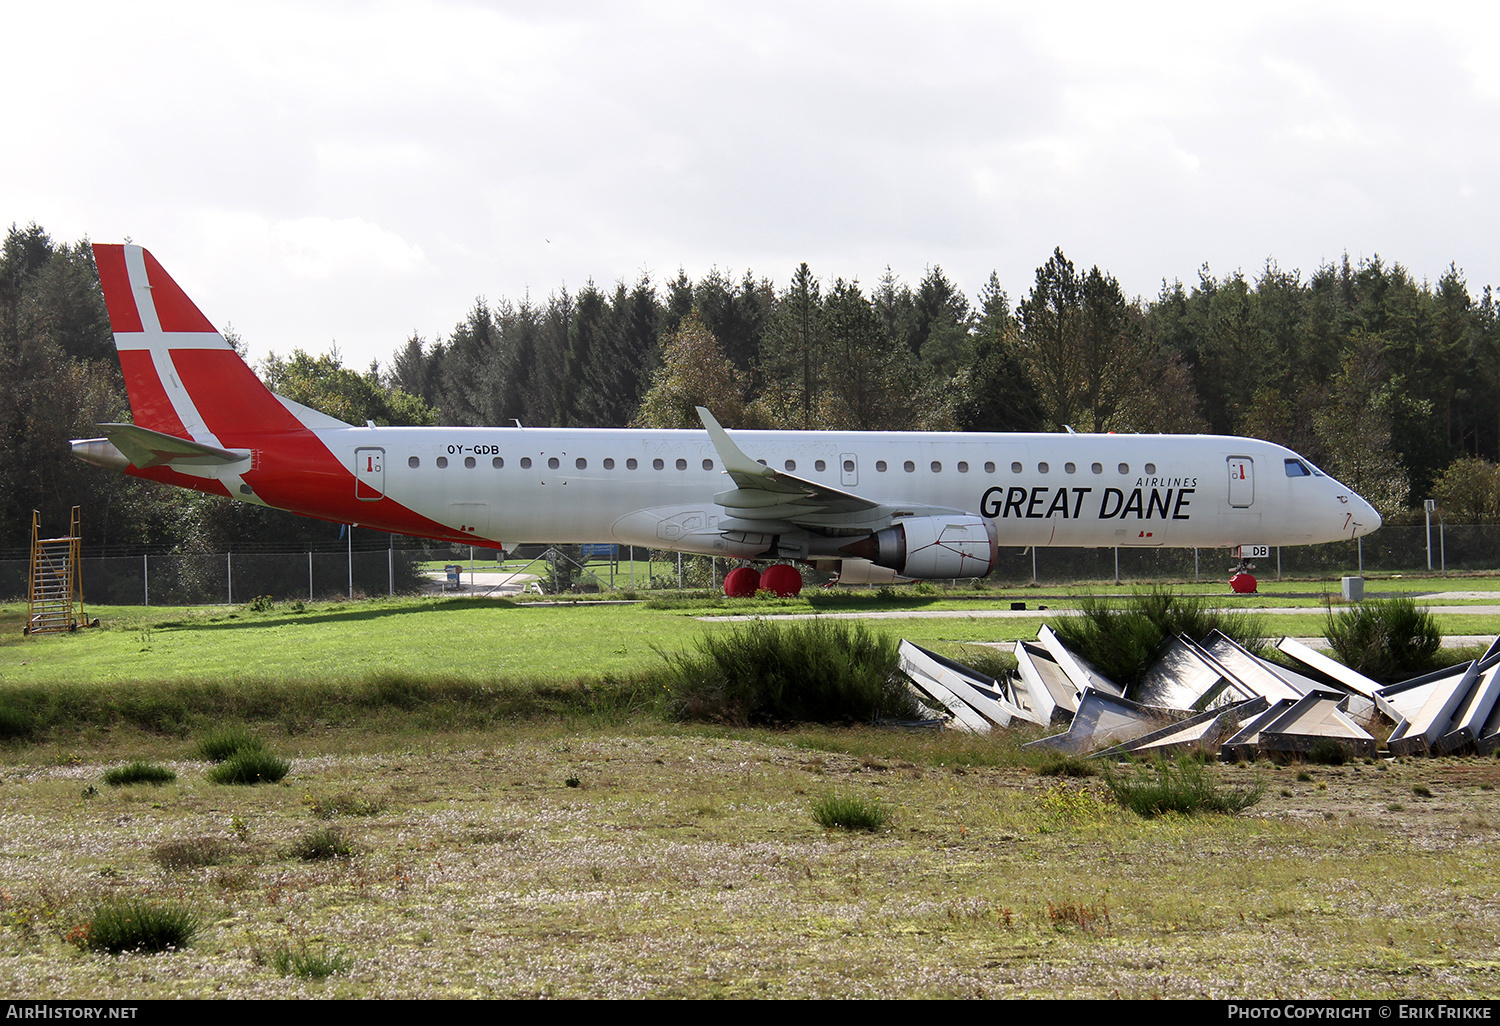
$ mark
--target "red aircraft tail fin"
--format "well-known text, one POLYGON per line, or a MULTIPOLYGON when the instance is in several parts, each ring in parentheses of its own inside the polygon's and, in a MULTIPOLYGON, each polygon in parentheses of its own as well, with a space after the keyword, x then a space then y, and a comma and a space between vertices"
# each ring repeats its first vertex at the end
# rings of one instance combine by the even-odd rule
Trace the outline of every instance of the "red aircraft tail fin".
POLYGON ((155 431, 233 448, 236 435, 301 430, 302 425, 260 380, 227 341, 148 251, 136 245, 95 244, 93 249, 136 425, 155 431))

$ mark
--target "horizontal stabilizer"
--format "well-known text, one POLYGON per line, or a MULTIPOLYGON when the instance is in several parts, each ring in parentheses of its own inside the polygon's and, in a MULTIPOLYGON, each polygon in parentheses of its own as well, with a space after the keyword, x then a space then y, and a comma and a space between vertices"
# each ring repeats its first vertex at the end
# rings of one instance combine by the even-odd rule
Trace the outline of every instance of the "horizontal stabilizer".
POLYGON ((138 470, 167 465, 178 466, 218 466, 238 463, 250 457, 249 451, 232 451, 129 424, 98 424, 104 435, 138 470))

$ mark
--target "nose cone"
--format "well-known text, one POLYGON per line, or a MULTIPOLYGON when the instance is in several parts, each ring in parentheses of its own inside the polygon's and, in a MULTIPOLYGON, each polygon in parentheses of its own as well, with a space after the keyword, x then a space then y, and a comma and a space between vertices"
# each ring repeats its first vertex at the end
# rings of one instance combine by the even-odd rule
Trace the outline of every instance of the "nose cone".
POLYGON ((1380 528, 1383 522, 1380 514, 1375 510, 1373 506, 1361 497, 1355 494, 1352 498, 1355 508, 1352 525, 1353 529, 1352 537, 1358 537, 1369 534, 1380 528))

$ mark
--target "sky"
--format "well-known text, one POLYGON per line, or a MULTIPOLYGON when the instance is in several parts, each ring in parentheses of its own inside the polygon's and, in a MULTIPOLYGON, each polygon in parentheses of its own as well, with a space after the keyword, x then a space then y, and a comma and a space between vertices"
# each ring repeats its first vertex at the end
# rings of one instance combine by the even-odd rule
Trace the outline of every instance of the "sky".
POLYGON ((238 331, 254 355, 337 349, 351 367, 387 360, 415 332, 430 341, 446 335, 479 298, 544 301, 554 290, 721 271, 738 280, 747 269, 783 288, 802 261, 820 278, 876 283, 887 267, 913 288, 934 264, 973 299, 993 270, 1014 303, 1053 251, 1116 275, 1127 294, 1152 299, 1166 281, 1262 270, 1268 260, 1305 276, 1325 262, 1379 256, 1433 282, 1454 263, 1475 293, 1500 281, 1496 186, 1500 181, 1500 61, 1493 58, 1500 8, 1438 2, 1077 3, 941 2, 611 2, 89 3, 0 3, 9 101, 0 142, 0 219, 41 225, 58 241, 135 242, 148 248, 218 326, 238 331))

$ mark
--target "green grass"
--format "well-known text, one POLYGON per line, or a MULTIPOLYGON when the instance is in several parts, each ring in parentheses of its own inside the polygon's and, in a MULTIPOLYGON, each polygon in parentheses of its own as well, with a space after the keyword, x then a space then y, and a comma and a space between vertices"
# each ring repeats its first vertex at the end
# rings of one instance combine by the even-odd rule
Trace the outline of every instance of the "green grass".
POLYGON ((106 771, 103 775, 104 782, 111 786, 122 786, 140 783, 145 783, 159 786, 176 780, 176 773, 168 767, 146 761, 136 760, 126 765, 106 771))
POLYGON ((859 622, 826 620, 777 622, 756 620, 731 631, 700 637, 696 653, 672 655, 661 675, 672 713, 683 718, 740 723, 869 722, 878 717, 911 718, 916 708, 905 686, 894 678, 898 649, 895 640, 869 632, 859 622))
POLYGON ((840 829, 854 831, 876 832, 888 826, 894 817, 892 811, 882 803, 856 795, 845 795, 829 793, 814 800, 811 804, 811 812, 815 822, 826 829, 840 829))
POLYGON ((354 846, 340 829, 333 827, 324 827, 302 834, 292 845, 289 850, 289 855, 307 862, 352 858, 356 853, 354 846))
POLYGON ((1235 814, 1262 801, 1266 789, 1263 783, 1248 787, 1227 787, 1217 783, 1209 769, 1196 759, 1185 757, 1174 762, 1159 760, 1152 764, 1131 768, 1123 772, 1106 767, 1104 771, 1105 782, 1116 802, 1145 819, 1170 813, 1186 815, 1202 812, 1235 814))
POLYGON ((247 785, 279 782, 290 772, 291 763, 263 750, 256 749, 237 752, 225 761, 211 769, 206 776, 210 782, 218 784, 247 785))
POLYGON ((222 864, 229 856, 229 844, 220 838, 203 836, 164 841, 154 845, 151 850, 151 859, 159 866, 170 871, 195 869, 222 864))
POLYGON ((273 950, 267 959, 271 967, 282 976, 294 976, 306 979, 323 979, 334 975, 347 974, 354 965, 354 958, 345 951, 324 944, 315 949, 304 945, 294 947, 282 946, 273 950))
POLYGON ((73 932, 73 937, 80 947, 116 954, 139 951, 156 953, 187 948, 199 928, 199 917, 181 905, 169 905, 127 899, 106 902, 97 908, 89 921, 73 932))
POLYGON ((1443 635, 1436 618, 1409 596, 1371 602, 1330 613, 1324 630, 1331 648, 1346 665, 1374 679, 1389 683, 1411 678, 1434 668, 1443 635))
POLYGON ((197 748, 200 757, 214 763, 222 763, 241 751, 259 750, 263 747, 261 741, 242 725, 226 725, 212 728, 200 738, 197 748))
POLYGON ((1085 596, 1080 605, 1082 616, 1057 619, 1051 627, 1069 648, 1094 665, 1106 677, 1125 687, 1135 683, 1154 663, 1157 650, 1164 641, 1183 635, 1200 642, 1216 629, 1254 652, 1264 646, 1265 619, 1248 612, 1227 611, 1213 607, 1206 596, 1177 594, 1170 588, 1154 586, 1136 590, 1124 601, 1085 596))

